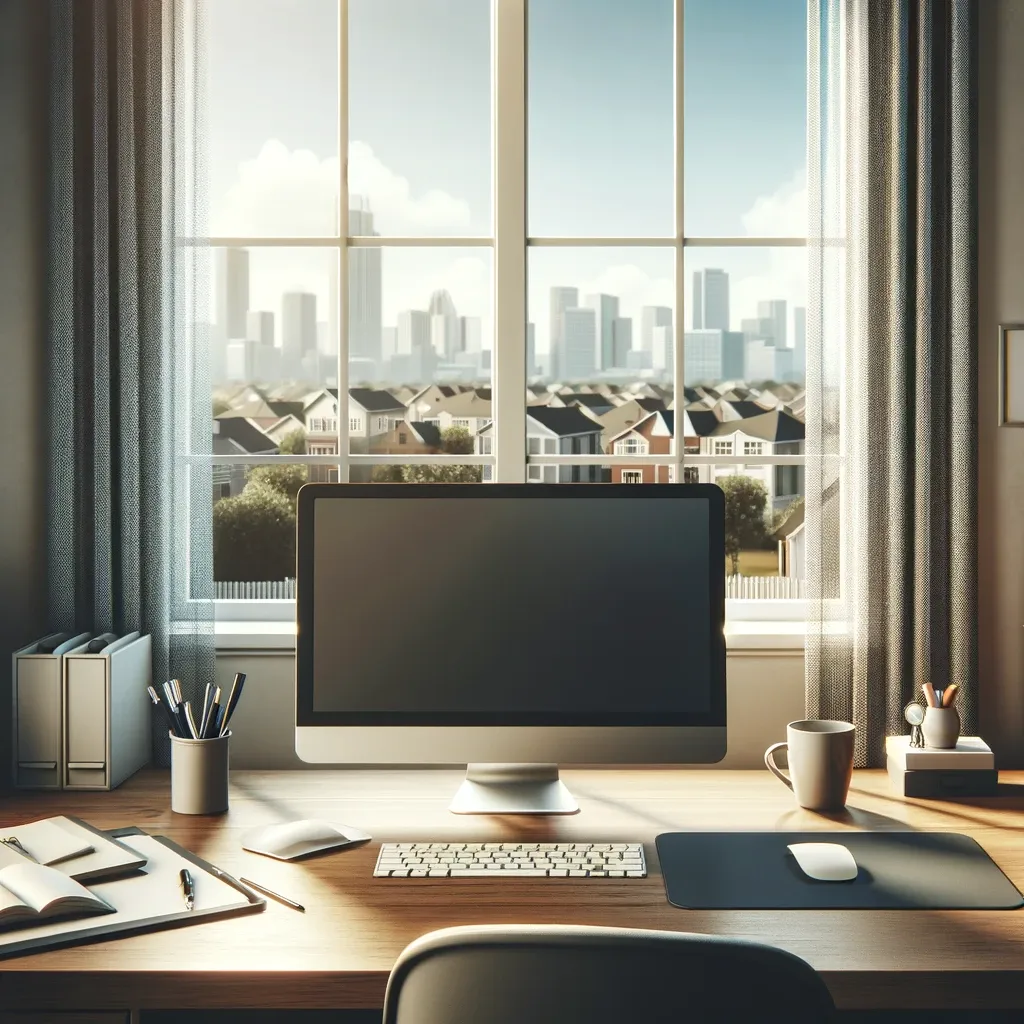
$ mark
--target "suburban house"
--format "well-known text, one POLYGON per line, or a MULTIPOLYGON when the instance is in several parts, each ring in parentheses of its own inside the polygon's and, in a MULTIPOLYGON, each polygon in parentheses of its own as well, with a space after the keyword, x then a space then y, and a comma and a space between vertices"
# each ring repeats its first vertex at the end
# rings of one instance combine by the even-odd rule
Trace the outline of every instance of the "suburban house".
POLYGON ((407 455, 420 455, 435 454, 442 451, 441 432, 436 425, 419 421, 412 422, 402 421, 391 431, 376 440, 374 446, 374 454, 407 455))
MULTIPOLYGON (((606 450, 608 454, 625 456, 672 455, 675 449, 673 437, 674 412, 659 410, 648 414, 638 422, 612 437, 606 450)), ((611 483, 675 483, 675 466, 631 465, 627 463, 611 466, 611 483)))
POLYGON ((650 414, 664 409, 665 405, 662 399, 655 397, 639 397, 629 399, 622 404, 611 408, 599 417, 602 430, 602 450, 606 452, 611 451, 612 440, 624 430, 638 423, 650 414))
MULTIPOLYGON (((586 482, 607 482, 607 467, 546 464, 536 459, 545 455, 600 455, 601 426, 577 408, 554 408, 539 406, 527 408, 527 453, 530 458, 527 468, 527 481, 541 483, 586 482)), ((492 454, 492 424, 488 424, 477 436, 476 454, 492 454)), ((483 471, 483 483, 493 480, 493 466, 484 466, 483 471)))
MULTIPOLYGON (((235 416, 228 416, 215 419, 213 424, 212 455, 275 455, 279 453, 276 443, 251 419, 235 416)), ((222 498, 238 496, 244 488, 246 481, 246 466, 239 464, 225 464, 215 463, 212 467, 213 491, 214 502, 222 498)))
POLYGON ((793 503, 790 510, 772 536, 778 544, 779 576, 801 579, 805 579, 805 542, 806 538, 805 527, 805 501, 798 501, 793 503))
MULTIPOLYGON (((778 408, 746 419, 721 421, 706 435, 700 438, 698 455, 734 457, 760 457, 804 454, 805 427, 801 421, 778 408)), ((741 475, 760 480, 767 490, 769 510, 783 509, 804 493, 804 467, 795 465, 768 466, 738 463, 734 464, 695 467, 698 482, 716 482, 729 475, 741 475)))
POLYGON ((461 393, 459 386, 432 383, 416 392, 407 402, 407 414, 411 420, 424 421, 431 411, 441 403, 461 393))
POLYGON ((406 407, 385 389, 349 388, 348 423, 351 453, 364 453, 376 450, 376 444, 379 438, 390 433, 406 416, 406 407))
POLYGON ((421 418, 423 422, 434 425, 443 431, 453 427, 461 427, 467 430, 471 436, 477 436, 480 432, 492 419, 491 393, 489 388, 481 388, 466 391, 444 398, 433 405, 421 418))

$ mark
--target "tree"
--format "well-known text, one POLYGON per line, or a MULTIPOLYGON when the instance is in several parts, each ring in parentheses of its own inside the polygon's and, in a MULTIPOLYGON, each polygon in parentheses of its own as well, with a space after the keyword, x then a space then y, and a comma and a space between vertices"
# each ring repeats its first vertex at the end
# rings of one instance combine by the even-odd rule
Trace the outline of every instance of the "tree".
POLYGON ((730 570, 733 575, 739 574, 739 558, 742 548, 763 547, 767 536, 766 512, 767 492, 763 483, 746 476, 730 475, 717 481, 725 495, 725 551, 730 563, 730 570))
POLYGON ((243 495, 253 486, 266 486, 290 501, 294 511, 298 489, 308 481, 308 468, 304 465, 261 465, 252 468, 248 473, 246 486, 243 495))
MULTIPOLYGON (((482 466, 429 464, 428 465, 378 466, 373 469, 371 478, 375 482, 439 483, 482 482, 482 466)), ((450 427, 440 432, 441 451, 449 455, 469 455, 474 453, 474 440, 472 434, 464 427, 450 427)))
POLYGON ((255 483, 250 480, 241 495, 219 500, 213 508, 213 535, 214 579, 228 581, 256 581, 281 580, 295 576, 295 539, 296 519, 294 502, 281 492, 265 484, 255 483))
POLYGON ((279 445, 279 452, 283 455, 303 455, 307 453, 305 432, 302 428, 298 428, 283 437, 279 445))

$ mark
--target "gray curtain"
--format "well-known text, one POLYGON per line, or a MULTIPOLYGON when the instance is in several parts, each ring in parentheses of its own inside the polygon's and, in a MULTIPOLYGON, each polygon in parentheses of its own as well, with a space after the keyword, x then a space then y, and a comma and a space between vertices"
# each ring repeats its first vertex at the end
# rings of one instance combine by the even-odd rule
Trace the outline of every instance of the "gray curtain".
MULTIPOLYGON (((198 282, 177 256, 173 241, 176 199, 188 193, 177 183, 173 140, 165 131, 174 111, 174 61, 184 35, 175 4, 135 0, 48 0, 50 20, 49 371, 48 461, 49 613, 52 628, 124 632, 141 629, 154 637, 154 682, 177 676, 192 693, 213 677, 211 516, 212 496, 208 466, 198 457, 209 447, 208 410, 193 363, 185 313, 198 282)), ((169 752, 166 733, 154 722, 156 761, 166 764, 169 752)))
POLYGON ((810 617, 806 656, 807 714, 856 723, 858 765, 884 765, 884 736, 908 731, 901 712, 925 682, 962 685, 957 702, 967 733, 977 729, 976 469, 977 382, 975 313, 974 2, 967 0, 810 0, 810 303, 808 337, 807 555, 810 617))

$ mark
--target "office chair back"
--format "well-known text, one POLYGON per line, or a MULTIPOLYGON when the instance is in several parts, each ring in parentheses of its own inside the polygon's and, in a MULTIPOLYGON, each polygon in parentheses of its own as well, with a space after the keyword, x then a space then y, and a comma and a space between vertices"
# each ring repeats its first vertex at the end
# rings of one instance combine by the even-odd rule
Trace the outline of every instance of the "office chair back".
POLYGON ((383 1024, 733 1024, 775 1022, 790 1024, 817 1024, 833 1019, 834 1005, 825 984, 806 962, 787 952, 755 942, 693 934, 592 927, 546 926, 487 926, 452 928, 430 933, 412 943, 399 957, 388 981, 383 1024))

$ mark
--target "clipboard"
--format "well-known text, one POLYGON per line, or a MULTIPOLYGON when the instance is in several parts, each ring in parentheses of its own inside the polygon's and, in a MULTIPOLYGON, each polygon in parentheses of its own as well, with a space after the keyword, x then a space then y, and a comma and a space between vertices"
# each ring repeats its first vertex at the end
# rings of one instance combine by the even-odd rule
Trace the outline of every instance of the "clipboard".
POLYGON ((120 830, 105 834, 111 838, 135 840, 131 848, 146 858, 147 864, 130 876, 91 885, 90 889, 116 908, 113 914, 61 920, 0 931, 0 960, 39 951, 66 947, 151 931, 185 926, 217 918, 262 912, 267 902, 227 873, 163 836, 151 836, 140 829, 120 830), (176 874, 184 865, 192 871, 196 884, 196 908, 191 911, 184 908, 176 874))

